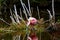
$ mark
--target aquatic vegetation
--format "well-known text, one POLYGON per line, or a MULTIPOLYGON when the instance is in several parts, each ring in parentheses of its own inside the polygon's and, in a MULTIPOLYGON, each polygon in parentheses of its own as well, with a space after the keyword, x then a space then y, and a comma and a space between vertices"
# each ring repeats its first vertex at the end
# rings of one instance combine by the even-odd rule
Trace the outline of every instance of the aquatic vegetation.
MULTIPOLYGON (((39 20, 32 16, 31 8, 30 8, 30 3, 29 0, 28 0, 28 9, 27 6, 23 2, 22 0, 20 0, 23 10, 21 10, 21 8, 20 8, 20 16, 17 11, 16 5, 14 4, 14 14, 10 8, 10 13, 11 14, 10 17, 12 22, 10 24, 6 22, 5 20, 2 19, 1 17, 0 20, 1 20, 6 23, 7 25, 10 25, 7 27, 6 28, 4 27, 4 28, 0 28, 0 35, 2 35, 3 34, 4 35, 4 34, 9 34, 12 35, 12 40, 41 40, 42 39, 41 37, 42 37, 43 33, 46 32, 47 34, 49 34, 48 36, 50 36, 49 32, 50 30, 49 29, 51 26, 54 29, 55 28, 54 26, 55 26, 56 23, 55 23, 54 0, 52 0, 52 13, 50 12, 50 10, 47 9, 47 11, 49 15, 49 20, 44 21, 44 18, 42 18, 40 17, 39 10, 38 6, 37 6, 37 11, 38 13, 37 14, 38 14, 38 18, 39 18, 39 20), (24 20, 22 14, 24 13, 25 16, 26 17, 26 20, 24 20), (48 27, 46 27, 46 22, 49 22, 47 23, 48 27), (21 11, 23 11, 23 13, 21 11), (52 14, 53 13, 53 15, 52 14), (28 17, 28 16, 30 16, 28 17), (50 23, 48 24, 48 23, 50 23), (53 26, 53 27, 52 26, 53 26)), ((51 39, 51 38, 50 39, 51 39)))

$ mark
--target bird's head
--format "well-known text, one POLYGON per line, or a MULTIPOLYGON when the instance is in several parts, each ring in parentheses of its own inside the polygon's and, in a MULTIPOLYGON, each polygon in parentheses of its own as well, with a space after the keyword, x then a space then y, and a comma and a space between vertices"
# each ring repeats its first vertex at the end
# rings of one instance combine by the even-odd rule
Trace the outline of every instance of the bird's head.
POLYGON ((33 25, 37 24, 37 19, 33 17, 29 17, 27 24, 29 25, 33 25))

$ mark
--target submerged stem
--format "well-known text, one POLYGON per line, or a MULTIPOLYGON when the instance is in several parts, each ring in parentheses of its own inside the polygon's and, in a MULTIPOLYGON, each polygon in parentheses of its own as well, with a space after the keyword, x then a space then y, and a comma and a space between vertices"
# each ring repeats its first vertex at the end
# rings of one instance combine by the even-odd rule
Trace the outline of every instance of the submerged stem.
POLYGON ((16 9, 16 5, 14 5, 15 12, 16 18, 17 19, 15 19, 17 23, 21 23, 20 22, 18 18, 17 10, 16 9))
POLYGON ((4 20, 0 18, 0 20, 7 24, 7 25, 11 25, 9 23, 4 20))
POLYGON ((54 5, 54 0, 52 0, 52 6, 53 18, 55 24, 55 16, 54 5))
POLYGON ((47 10, 49 14, 49 18, 52 19, 52 14, 51 13, 47 8, 47 10))
POLYGON ((10 17, 11 19, 13 24, 16 23, 13 17, 11 15, 10 17))
POLYGON ((30 16, 32 16, 31 13, 30 3, 29 0, 28 0, 28 4, 30 16))
POLYGON ((21 18, 23 18, 22 15, 21 8, 20 10, 20 14, 21 18))
POLYGON ((39 20, 40 18, 39 9, 37 5, 37 9, 39 20))
POLYGON ((23 11, 25 15, 27 20, 28 20, 28 17, 26 11, 24 7, 24 2, 23 4, 22 0, 20 0, 21 4, 23 8, 23 11))

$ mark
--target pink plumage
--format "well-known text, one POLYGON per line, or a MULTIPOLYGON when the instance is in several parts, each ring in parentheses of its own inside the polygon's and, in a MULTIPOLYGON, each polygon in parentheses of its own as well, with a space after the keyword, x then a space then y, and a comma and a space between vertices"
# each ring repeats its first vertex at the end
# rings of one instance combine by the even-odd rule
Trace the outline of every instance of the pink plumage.
POLYGON ((27 24, 28 25, 35 25, 37 23, 37 19, 33 17, 29 17, 27 24))
POLYGON ((36 34, 32 33, 34 34, 30 35, 31 36, 27 39, 30 40, 38 40, 38 36, 37 38, 36 34))

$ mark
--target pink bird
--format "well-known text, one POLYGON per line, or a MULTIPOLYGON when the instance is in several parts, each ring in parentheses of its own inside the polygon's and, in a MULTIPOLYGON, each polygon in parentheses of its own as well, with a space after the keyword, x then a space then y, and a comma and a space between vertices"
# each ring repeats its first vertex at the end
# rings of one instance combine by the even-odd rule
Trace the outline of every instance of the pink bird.
MULTIPOLYGON (((32 25, 38 24, 37 23, 37 19, 33 17, 29 17, 27 24, 27 26, 32 25)), ((38 38, 35 33, 31 33, 31 34, 28 38, 28 40, 38 40, 38 38)))

